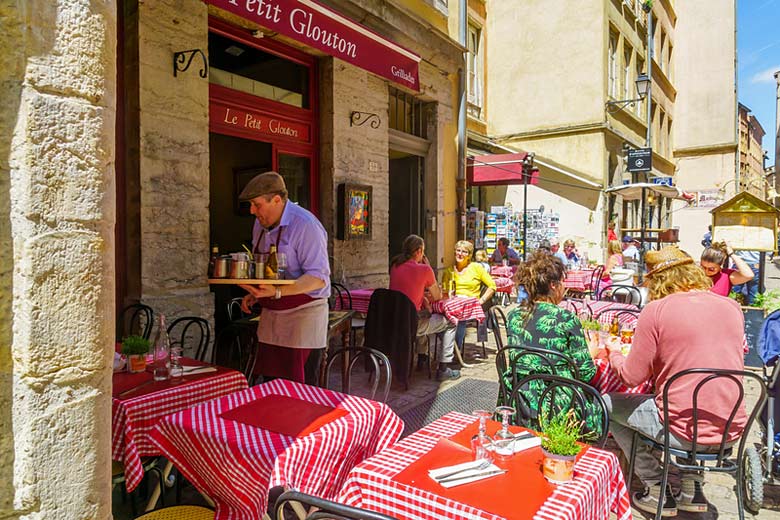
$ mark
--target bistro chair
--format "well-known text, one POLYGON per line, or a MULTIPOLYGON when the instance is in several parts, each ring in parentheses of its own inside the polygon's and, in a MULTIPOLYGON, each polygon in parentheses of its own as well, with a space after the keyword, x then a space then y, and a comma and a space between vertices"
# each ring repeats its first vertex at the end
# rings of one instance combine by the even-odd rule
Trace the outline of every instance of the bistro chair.
POLYGON ((330 373, 331 367, 337 359, 341 358, 341 363, 349 362, 346 368, 346 387, 342 387, 341 392, 351 394, 351 382, 354 369, 357 362, 362 358, 365 367, 369 374, 369 381, 371 385, 370 399, 375 400, 380 381, 383 381, 381 397, 381 402, 386 402, 392 382, 392 370, 388 357, 378 350, 366 347, 349 347, 339 349, 330 354, 325 370, 325 381, 327 386, 330 381, 330 373))
POLYGON ((232 299, 228 301, 227 306, 227 312, 228 320, 231 322, 249 317, 250 315, 246 314, 241 308, 241 306, 243 299, 242 297, 238 297, 232 299))
POLYGON ((251 387, 254 377, 254 373, 258 355, 257 331, 253 328, 237 324, 230 324, 216 336, 210 362, 215 365, 231 368, 243 373, 251 387))
POLYGON ((203 318, 197 317, 180 317, 173 321, 169 326, 167 331, 171 342, 171 346, 181 345, 183 354, 189 350, 194 358, 200 361, 206 361, 206 357, 211 338, 211 332, 209 322, 203 318))
POLYGON ((579 371, 575 362, 568 356, 558 351, 536 347, 515 345, 509 345, 498 349, 496 356, 496 365, 499 382, 499 402, 510 407, 511 390, 518 384, 517 369, 517 364, 522 362, 530 367, 535 364, 538 372, 533 371, 530 373, 544 373, 558 375, 560 367, 565 367, 575 378, 579 379, 579 371), (510 379, 512 385, 505 385, 503 378, 511 366, 510 379), (517 355, 510 355, 515 351, 517 355))
MULTIPOLYGON (((343 285, 336 282, 331 282, 331 299, 337 298, 333 303, 338 302, 339 304, 339 309, 346 310, 353 310, 352 296, 348 289, 343 285)), ((364 330, 366 319, 362 317, 352 316, 350 326, 350 345, 356 346, 356 334, 357 330, 364 330)), ((333 305, 330 310, 334 310, 333 305)))
POLYGON ((117 320, 117 328, 116 335, 117 341, 122 341, 123 338, 130 335, 138 335, 143 337, 149 339, 153 324, 154 313, 151 307, 141 303, 136 303, 127 306, 121 311, 117 320))
POLYGON ((504 348, 504 342, 501 331, 502 326, 506 331, 507 321, 506 316, 501 308, 497 306, 494 306, 489 309, 490 318, 492 319, 493 331, 497 352, 504 348))
POLYGON ((398 520, 392 517, 379 513, 334 502, 296 491, 287 491, 278 498, 275 505, 276 520, 286 520, 291 517, 287 514, 290 509, 294 510, 300 520, 398 520))
POLYGON ((757 374, 747 371, 705 368, 693 368, 678 372, 668 379, 663 391, 663 440, 652 439, 635 430, 629 461, 629 468, 627 486, 630 490, 638 441, 642 442, 652 448, 663 452, 662 461, 663 471, 660 489, 659 505, 655 518, 660 520, 666 493, 670 464, 681 470, 728 473, 735 474, 737 483, 736 490, 738 512, 740 520, 744 520, 743 499, 743 455, 750 428, 767 397, 767 389, 764 380, 757 374), (702 424, 712 424, 710 413, 698 406, 700 392, 705 386, 712 384, 715 388, 725 385, 731 385, 733 389, 734 402, 724 426, 720 442, 714 446, 718 451, 708 450, 698 443, 698 432, 702 424), (692 437, 690 449, 679 449, 670 447, 669 393, 674 384, 691 386, 690 377, 701 379, 692 390, 690 406, 685 413, 692 413, 692 437), (759 386, 760 394, 751 411, 743 430, 739 432, 734 432, 733 421, 744 400, 744 378, 753 379, 759 386), (734 433, 739 433, 739 442, 735 453, 734 445, 737 441, 728 442, 728 437, 734 433), (679 381, 686 377, 690 380, 686 382, 679 381), (681 459, 692 463, 687 465, 681 459))
POLYGON ((592 273, 589 286, 590 288, 582 293, 582 297, 589 296, 597 300, 599 299, 599 287, 602 280, 603 273, 604 269, 604 265, 598 265, 592 273))
POLYGON ((213 520, 215 517, 215 511, 204 506, 188 505, 177 505, 175 506, 165 507, 148 512, 135 518, 135 520, 213 520))
POLYGON ((581 420, 580 441, 602 448, 608 436, 609 412, 599 390, 581 381, 551 374, 535 373, 520 380, 513 388, 511 398, 516 408, 516 424, 540 431, 543 425, 556 416, 573 411, 577 419, 581 420), (535 397, 537 414, 532 411, 531 401, 535 397), (596 420, 588 420, 597 414, 596 420), (529 397, 533 392, 537 394, 533 397, 529 397))
MULTIPOLYGON (((162 470, 160 463, 162 457, 143 457, 141 460, 145 480, 151 473, 155 473, 158 478, 158 483, 160 491, 160 499, 164 499, 164 482, 162 470)), ((122 495, 124 500, 126 493, 124 486, 125 482, 125 467, 123 463, 118 461, 112 461, 112 489, 118 485, 122 485, 122 495)), ((136 497, 139 487, 129 494, 132 515, 137 515, 136 497)))
POLYGON ((399 379, 404 382, 407 389, 413 372, 412 367, 417 336, 418 317, 416 307, 407 296, 401 292, 380 288, 372 293, 366 318, 364 343, 384 353, 391 361, 393 373, 398 375, 399 379))
POLYGON ((642 300, 642 295, 638 288, 633 286, 617 285, 613 285, 604 289, 600 298, 603 301, 610 301, 628 304, 636 305, 637 307, 641 306, 642 300))

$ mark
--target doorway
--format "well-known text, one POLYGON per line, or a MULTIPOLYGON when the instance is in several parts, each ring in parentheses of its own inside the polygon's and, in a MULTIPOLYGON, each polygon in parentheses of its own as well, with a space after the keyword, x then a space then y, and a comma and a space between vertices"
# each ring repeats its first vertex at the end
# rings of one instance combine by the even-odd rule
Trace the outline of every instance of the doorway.
POLYGON ((424 185, 424 158, 417 155, 390 150, 389 155, 389 254, 391 258, 401 252, 403 241, 409 234, 414 234, 424 237, 425 228, 424 185))

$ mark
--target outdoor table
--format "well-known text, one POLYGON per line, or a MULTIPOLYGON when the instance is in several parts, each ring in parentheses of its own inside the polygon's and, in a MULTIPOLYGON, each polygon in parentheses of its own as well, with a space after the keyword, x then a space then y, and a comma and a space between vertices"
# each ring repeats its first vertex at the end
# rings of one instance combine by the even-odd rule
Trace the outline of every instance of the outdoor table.
POLYGON ((432 312, 444 315, 450 323, 456 324, 460 321, 466 321, 474 319, 481 323, 485 318, 484 311, 480 303, 478 298, 472 297, 456 296, 435 301, 432 305, 432 312))
POLYGON ((652 393, 653 387, 652 381, 646 381, 635 387, 627 387, 613 371, 608 359, 603 359, 600 358, 593 360, 596 367, 596 373, 589 383, 593 387, 603 394, 610 393, 618 393, 641 394, 652 393))
MULTIPOLYGON (((215 372, 187 375, 172 380, 148 383, 154 379, 151 372, 134 373, 118 372, 113 374, 112 425, 112 459, 124 463, 126 484, 128 492, 134 490, 143 478, 143 471, 141 457, 160 455, 160 452, 150 439, 151 432, 160 419, 167 415, 222 396, 247 388, 247 380, 241 372, 217 366, 215 372), (135 387, 136 391, 130 392, 135 387)), ((182 364, 186 366, 202 364, 193 360, 182 358, 182 364)))
MULTIPOLYGON (((371 296, 375 289, 371 288, 360 288, 360 289, 349 290, 352 306, 352 310, 360 313, 367 314, 371 296)), ((334 305, 334 310, 341 310, 341 301, 337 299, 334 305)))
POLYGON ((199 491, 213 500, 216 506, 216 519, 260 519, 266 511, 269 487, 284 486, 331 500, 336 498, 351 468, 395 443, 403 431, 403 422, 386 404, 281 379, 277 379, 165 417, 153 432, 153 441, 165 455, 199 491), (336 408, 323 413, 317 411, 327 407, 336 408))
POLYGON ((514 266, 510 266, 496 265, 490 267, 490 275, 493 277, 512 278, 515 273, 517 268, 514 266))
MULTIPOLYGON (((339 501, 352 506, 361 507, 386 514, 402 520, 475 519, 596 520, 608 519, 612 510, 618 520, 630 520, 631 514, 628 494, 617 457, 612 453, 595 448, 586 449, 576 461, 574 480, 564 485, 555 486, 545 481, 541 473, 542 452, 540 447, 534 447, 514 455, 508 463, 496 462, 500 466, 506 464, 510 471, 505 474, 447 489, 428 479, 426 470, 472 460, 470 449, 465 447, 476 429, 475 417, 455 412, 451 412, 404 439, 391 448, 361 463, 351 471, 342 490, 339 501), (454 457, 433 462, 441 442, 443 437, 452 437, 451 441, 465 448, 454 457), (496 496, 505 497, 506 501, 494 500, 496 496)), ((493 434, 498 428, 498 424, 490 420, 487 434, 493 434)))
POLYGON ((583 270, 571 270, 566 272, 566 276, 564 280, 564 286, 571 291, 584 292, 591 290, 591 280, 594 270, 592 269, 587 269, 583 270))
POLYGON ((618 315, 622 311, 639 311, 638 307, 632 304, 618 302, 604 301, 591 301, 587 303, 587 309, 584 301, 566 299, 561 302, 560 306, 576 314, 586 309, 589 315, 596 316, 600 324, 611 324, 614 317, 618 316, 620 327, 635 327, 638 319, 638 315, 630 312, 618 315))

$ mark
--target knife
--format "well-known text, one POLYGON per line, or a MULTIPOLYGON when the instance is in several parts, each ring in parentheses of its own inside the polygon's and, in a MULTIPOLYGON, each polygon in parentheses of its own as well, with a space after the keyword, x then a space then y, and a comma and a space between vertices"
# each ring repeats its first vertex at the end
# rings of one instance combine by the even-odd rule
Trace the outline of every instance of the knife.
POLYGON ((435 478, 435 480, 447 479, 448 478, 463 472, 469 471, 480 470, 486 469, 492 462, 488 460, 484 460, 476 464, 473 463, 470 465, 461 469, 446 473, 435 478))
POLYGON ((495 470, 488 472, 480 473, 469 475, 463 475, 450 478, 440 479, 442 480, 436 480, 439 484, 452 482, 454 481, 472 478, 492 476, 502 474, 507 472, 507 470, 504 469, 500 470, 495 470))
POLYGON ((134 392, 139 389, 156 382, 154 379, 151 379, 134 387, 127 390, 117 395, 120 398, 126 395, 134 392))

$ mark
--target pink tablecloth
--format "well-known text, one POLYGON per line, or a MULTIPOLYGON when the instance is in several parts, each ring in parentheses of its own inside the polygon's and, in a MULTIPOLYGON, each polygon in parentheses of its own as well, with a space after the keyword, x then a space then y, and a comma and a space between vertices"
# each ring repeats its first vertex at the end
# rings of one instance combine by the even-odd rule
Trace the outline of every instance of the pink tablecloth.
POLYGON ((496 284, 496 292, 501 292, 511 294, 514 287, 514 283, 511 278, 499 277, 494 276, 493 279, 496 284))
POLYGON ((594 377, 589 383, 603 394, 612 392, 638 394, 651 393, 653 386, 652 382, 647 381, 635 387, 628 387, 622 383, 612 369, 607 359, 596 359, 594 361, 597 371, 594 377))
MULTIPOLYGON (((475 421, 473 417, 455 412, 451 412, 404 439, 391 448, 363 462, 351 471, 341 492, 340 501, 346 504, 376 511, 404 520, 477 519, 499 520, 503 517, 447 497, 443 487, 440 495, 392 479, 432 449, 442 437, 450 437, 475 421)), ((618 520, 630 520, 631 512, 627 490, 617 458, 613 453, 590 447, 575 465, 575 477, 572 482, 556 487, 534 516, 534 520, 602 520, 610 517, 610 511, 616 513, 618 520)), ((523 500, 523 490, 507 490, 507 500, 523 500)), ((495 480, 489 480, 466 485, 498 485, 495 480)), ((541 471, 539 467, 530 467, 528 471, 541 471)))
POLYGON ((560 306, 576 314, 585 309, 589 316, 595 317, 601 324, 610 324, 614 317, 618 317, 620 326, 635 327, 638 318, 638 314, 627 312, 620 315, 621 311, 639 311, 638 307, 634 305, 616 302, 604 301, 590 301, 586 303, 584 300, 567 300, 561 301, 560 306))
MULTIPOLYGON (((160 450, 151 442, 151 432, 160 419, 167 415, 222 396, 247 388, 247 381, 243 374, 236 371, 219 367, 217 372, 192 375, 183 377, 181 382, 159 382, 147 385, 130 394, 126 398, 112 397, 112 459, 124 463, 127 489, 131 491, 141 482, 144 474, 140 457, 160 455, 160 450)), ((117 394, 152 379, 152 373, 138 374, 130 374, 124 372, 114 374, 114 387, 117 394), (133 378, 133 382, 128 384, 127 378, 133 378)))
POLYGON ((568 289, 580 292, 584 292, 592 289, 591 284, 591 280, 594 270, 587 269, 585 270, 577 270, 567 271, 564 281, 564 286, 568 289))
POLYGON ((502 266, 499 265, 495 266, 491 266, 490 271, 491 276, 495 277, 512 278, 516 272, 517 268, 513 266, 502 266))
MULTIPOLYGON (((374 288, 363 288, 351 290, 349 292, 351 298, 352 310, 362 313, 367 314, 371 296, 374 292, 374 288)), ((341 301, 338 300, 334 302, 334 310, 346 310, 342 308, 341 301)), ((345 304, 348 303, 346 295, 344 295, 345 304)))
POLYGON ((448 298, 437 301, 432 304, 432 310, 436 313, 443 314, 451 323, 455 324, 461 321, 475 319, 480 322, 485 319, 484 311, 479 302, 478 298, 458 296, 453 298, 448 298))
POLYGON ((216 504, 216 519, 258 519, 266 511, 268 489, 273 486, 286 486, 327 499, 335 499, 351 468, 395 443, 401 435, 404 423, 385 404, 298 383, 278 379, 166 417, 159 424, 153 435, 155 444, 199 491, 211 498, 216 504), (270 395, 281 395, 346 410, 347 414, 324 425, 312 433, 302 437, 292 437, 220 417, 221 413, 270 395))

